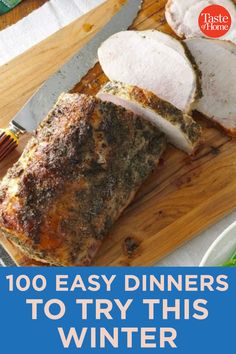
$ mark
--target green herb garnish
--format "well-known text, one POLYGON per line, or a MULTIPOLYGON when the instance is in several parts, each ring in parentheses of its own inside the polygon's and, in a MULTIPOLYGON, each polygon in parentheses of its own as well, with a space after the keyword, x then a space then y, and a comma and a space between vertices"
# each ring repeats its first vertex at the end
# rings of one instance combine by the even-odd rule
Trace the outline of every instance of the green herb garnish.
POLYGON ((226 262, 222 265, 225 267, 232 267, 236 266, 236 250, 232 256, 229 261, 226 262))

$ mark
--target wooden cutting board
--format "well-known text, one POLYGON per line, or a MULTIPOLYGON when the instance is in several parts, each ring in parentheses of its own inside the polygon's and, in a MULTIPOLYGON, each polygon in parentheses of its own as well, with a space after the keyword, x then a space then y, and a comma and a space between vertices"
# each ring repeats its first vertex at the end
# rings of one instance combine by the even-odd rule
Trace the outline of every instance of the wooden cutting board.
MULTIPOLYGON (((172 147, 168 148, 157 170, 148 180, 139 192, 134 201, 121 217, 104 243, 93 265, 105 266, 152 265, 185 242, 191 239, 199 233, 231 212, 236 208, 236 140, 227 136, 198 114, 194 116, 203 125, 205 143, 194 157, 189 157, 172 147)), ((6 65, 0 68, 0 126, 4 127, 10 119, 45 79, 58 68, 75 52, 98 30, 102 27, 124 2, 123 0, 110 0, 103 5, 65 28, 6 65)), ((143 7, 134 23, 133 28, 141 30, 154 28, 168 33, 172 33, 165 20, 164 12, 165 0, 144 0, 143 7)), ((98 63, 76 87, 74 91, 92 94, 96 93, 101 85, 107 80, 98 63)), ((29 260, 1 236, 1 242, 20 266, 40 264, 29 260)), ((7 161, 0 163, 0 178, 4 175, 8 169, 19 156, 27 140, 26 136, 21 142, 19 149, 10 156, 7 161)))

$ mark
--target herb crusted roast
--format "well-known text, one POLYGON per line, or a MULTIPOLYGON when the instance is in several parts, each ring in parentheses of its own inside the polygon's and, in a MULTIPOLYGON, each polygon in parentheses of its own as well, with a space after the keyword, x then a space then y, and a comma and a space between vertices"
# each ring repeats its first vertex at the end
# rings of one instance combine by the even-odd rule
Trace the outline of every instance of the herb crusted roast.
POLYGON ((54 108, 40 125, 34 136, 30 141, 18 162, 10 169, 0 185, 0 229, 9 240, 31 258, 53 265, 68 266, 89 265, 101 244, 103 239, 109 232, 114 223, 133 198, 140 185, 156 167, 166 144, 165 136, 155 127, 143 119, 126 110, 111 103, 103 102, 96 98, 84 95, 72 94, 62 94, 54 108))

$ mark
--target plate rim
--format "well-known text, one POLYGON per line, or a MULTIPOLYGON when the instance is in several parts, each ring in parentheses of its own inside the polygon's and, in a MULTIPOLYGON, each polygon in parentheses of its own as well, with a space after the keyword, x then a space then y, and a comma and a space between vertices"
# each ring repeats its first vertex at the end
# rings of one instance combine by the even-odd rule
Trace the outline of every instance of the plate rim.
POLYGON ((210 246, 207 250, 202 259, 199 265, 199 267, 203 267, 207 266, 205 264, 210 255, 213 250, 222 239, 234 228, 236 228, 236 221, 235 221, 227 227, 216 239, 210 246))

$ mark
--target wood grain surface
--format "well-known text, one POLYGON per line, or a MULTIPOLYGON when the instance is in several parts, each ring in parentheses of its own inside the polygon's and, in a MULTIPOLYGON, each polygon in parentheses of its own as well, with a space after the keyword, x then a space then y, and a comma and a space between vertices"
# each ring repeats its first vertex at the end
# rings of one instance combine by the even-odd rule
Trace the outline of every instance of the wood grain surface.
MULTIPOLYGON (((203 125, 204 137, 204 143, 194 157, 189 157, 170 146, 163 157, 159 167, 140 190, 135 199, 116 224, 109 236, 105 241, 94 263, 96 265, 152 265, 184 243, 232 211, 236 208, 236 140, 227 136, 203 117, 196 113, 195 118, 203 125), (134 252, 127 252, 127 245, 131 242, 133 246, 134 252)), ((106 4, 67 27, 8 64, 0 68, 0 126, 6 125, 10 119, 39 85, 99 29, 120 5, 121 1, 110 0, 106 4), (86 34, 82 29, 85 22, 93 25, 91 32, 86 34)), ((164 11, 166 0, 145 0, 141 12, 133 24, 133 28, 142 30, 154 28, 168 33, 172 33, 165 20, 164 11)), ((107 79, 102 72, 98 63, 76 87, 73 91, 94 94, 107 79)), ((13 256, 19 265, 38 265, 23 255, 2 237, 1 241, 13 256)), ((4 175, 7 169, 19 156, 25 144, 27 137, 22 141, 18 151, 13 153, 9 159, 0 164, 0 178, 4 175)))

